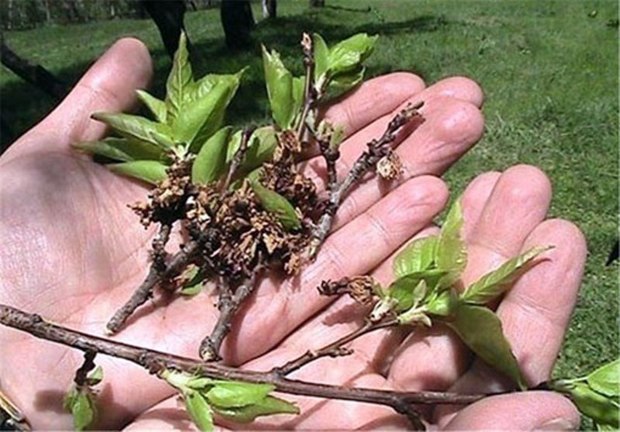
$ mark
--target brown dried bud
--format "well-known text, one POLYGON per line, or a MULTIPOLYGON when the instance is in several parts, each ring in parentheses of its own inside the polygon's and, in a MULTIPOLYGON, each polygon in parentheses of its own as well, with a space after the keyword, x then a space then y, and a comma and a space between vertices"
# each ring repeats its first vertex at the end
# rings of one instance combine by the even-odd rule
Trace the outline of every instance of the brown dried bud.
POLYGON ((357 302, 363 305, 369 305, 373 303, 375 280, 370 276, 358 276, 351 278, 344 277, 338 281, 323 281, 318 289, 321 295, 333 295, 348 294, 357 302))
POLYGON ((378 161, 376 170, 379 175, 383 178, 387 180, 392 180, 397 178, 401 175, 403 167, 399 157, 395 153, 390 151, 389 153, 378 161))

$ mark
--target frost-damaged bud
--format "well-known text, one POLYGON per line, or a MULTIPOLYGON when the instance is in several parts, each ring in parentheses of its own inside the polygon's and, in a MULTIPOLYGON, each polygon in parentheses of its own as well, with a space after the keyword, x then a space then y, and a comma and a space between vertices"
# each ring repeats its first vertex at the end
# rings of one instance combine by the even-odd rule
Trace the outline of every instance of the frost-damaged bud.
POLYGON ((376 170, 379 175, 383 178, 387 180, 393 180, 397 178, 401 175, 403 168, 402 163, 400 159, 394 152, 390 151, 389 153, 378 161, 376 170))
POLYGON ((345 277, 337 281, 323 281, 318 288, 320 294, 329 296, 334 295, 348 294, 358 303, 365 305, 369 305, 373 302, 375 287, 378 283, 370 276, 355 276, 357 277, 349 278, 345 277))

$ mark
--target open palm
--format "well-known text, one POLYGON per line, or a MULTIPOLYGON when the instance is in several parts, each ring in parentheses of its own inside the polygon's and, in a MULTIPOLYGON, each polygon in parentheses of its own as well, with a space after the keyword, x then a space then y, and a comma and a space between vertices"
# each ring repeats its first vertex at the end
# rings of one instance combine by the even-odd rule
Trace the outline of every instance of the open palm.
MULTIPOLYGON (((145 87, 151 73, 150 59, 144 47, 135 40, 121 40, 96 63, 59 108, 9 149, 0 161, 0 236, 3 240, 0 269, 0 302, 38 313, 50 320, 88 333, 101 334, 107 320, 145 277, 151 231, 144 230, 126 204, 145 199, 146 188, 114 175, 70 149, 70 143, 102 137, 104 129, 88 117, 94 111, 122 111, 134 104, 133 89, 145 87)), ((410 74, 393 74, 367 82, 350 97, 325 112, 335 123, 344 124, 349 138, 343 145, 341 168, 343 173, 369 140, 381 134, 394 111, 407 102, 426 101, 422 111, 426 120, 413 134, 403 136, 398 151, 405 165, 405 175, 397 186, 373 180, 356 189, 342 206, 334 230, 316 260, 298 278, 286 281, 265 280, 241 312, 223 350, 226 362, 239 365, 262 356, 249 365, 264 369, 291 355, 292 343, 305 350, 311 337, 313 346, 322 345, 355 323, 346 320, 337 325, 324 318, 338 315, 342 300, 311 320, 330 303, 314 290, 321 280, 375 271, 384 280, 390 256, 407 240, 429 226, 447 200, 446 187, 435 175, 441 174, 481 136, 483 124, 478 108, 482 101, 481 91, 471 80, 450 78, 425 89, 422 80, 410 74)), ((23 410, 34 427, 59 429, 69 427, 72 419, 62 410, 62 397, 81 361, 81 354, 10 330, 0 329, 0 342, 4 348, 0 364, 3 388, 23 410)), ((191 300, 157 298, 138 312, 115 338, 136 345, 195 357, 199 340, 211 330, 217 317, 215 298, 206 292, 191 300)), ((100 397, 103 413, 100 428, 119 428, 173 393, 168 386, 134 366, 107 358, 98 358, 106 373, 100 397)), ((390 372, 412 357, 419 360, 419 374, 397 376, 393 382, 408 388, 448 387, 462 374, 468 357, 454 359, 461 347, 448 336, 437 336, 423 349, 407 341, 389 367, 390 372), (442 366, 439 383, 422 381, 419 375, 434 368, 419 359, 437 356, 442 366)), ((514 237, 509 238, 510 249, 501 252, 517 253, 526 237, 543 220, 546 206, 537 202, 537 216, 514 237)), ((329 416, 329 406, 339 407, 339 402, 328 402, 308 424, 301 417, 294 426, 338 427, 329 416)), ((393 336, 377 335, 359 342, 368 344, 368 354, 379 345, 399 346, 393 336)), ((308 174, 318 179, 323 171, 321 160, 310 157, 303 165, 308 174)), ((349 423, 352 428, 383 421, 386 413, 369 410, 366 423, 349 423)), ((339 375, 345 370, 354 375, 360 367, 333 368, 338 383, 353 378, 339 375)), ((474 221, 483 217, 484 200, 469 206, 474 221)), ((320 380, 321 362, 299 372, 320 380)), ((470 271, 479 272, 499 257, 491 254, 470 271)), ((372 385, 379 375, 357 384, 372 385)), ((564 310, 573 308, 570 297, 564 310)), ((149 420, 148 413, 137 422, 149 420)))

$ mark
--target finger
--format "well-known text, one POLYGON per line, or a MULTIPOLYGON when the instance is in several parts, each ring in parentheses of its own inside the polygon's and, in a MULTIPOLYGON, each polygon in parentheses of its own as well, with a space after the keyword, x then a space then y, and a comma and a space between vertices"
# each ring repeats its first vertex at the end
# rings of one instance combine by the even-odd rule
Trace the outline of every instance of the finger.
POLYGON ((523 431, 542 430, 578 430, 580 419, 579 414, 571 402, 565 397, 553 392, 525 392, 486 398, 463 409, 445 428, 449 430, 519 430, 523 431))
POLYGON ((256 291, 256 295, 234 325, 235 333, 231 334, 225 351, 233 363, 241 363, 279 342, 287 334, 332 300, 319 295, 315 288, 324 280, 340 278, 344 276, 367 273, 384 260, 405 241, 431 221, 447 201, 447 191, 442 181, 431 176, 423 176, 409 181, 393 191, 367 211, 328 238, 314 263, 308 266, 297 278, 285 280, 280 283, 262 283, 256 291), (274 331, 257 334, 252 328, 274 328, 274 331))
POLYGON ((105 131, 105 125, 89 118, 92 113, 100 111, 118 112, 130 109, 136 101, 135 90, 146 87, 152 75, 152 62, 146 46, 137 39, 125 38, 116 42, 84 75, 69 94, 54 111, 16 143, 13 151, 20 153, 47 150, 67 150, 70 143, 101 138, 105 131))
MULTIPOLYGON (((418 328, 402 342, 400 346, 395 349, 394 357, 389 369, 389 379, 394 387, 404 390, 419 390, 423 389, 442 390, 450 386, 463 371, 468 361, 469 356, 459 338, 443 326, 436 326, 430 329, 424 328, 418 328)), ((478 176, 467 186, 460 199, 462 207, 464 223, 462 233, 467 242, 468 232, 473 230, 501 175, 496 172, 488 172, 478 176)))
POLYGON ((324 118, 333 124, 342 126, 346 137, 350 136, 374 121, 391 112, 412 96, 421 92, 425 87, 424 81, 416 75, 409 73, 397 72, 378 77, 364 82, 355 90, 340 101, 329 106, 323 114, 324 118))
MULTIPOLYGON (((410 99, 391 113, 374 122, 354 135, 341 146, 341 156, 338 162, 338 178, 343 179, 361 153, 366 150, 366 144, 373 139, 379 137, 383 134, 388 123, 399 110, 410 102, 414 103, 420 100, 425 100, 426 104, 422 109, 425 120, 411 135, 405 136, 396 151, 403 164, 403 172, 398 181, 388 182, 375 179, 363 183, 351 191, 341 206, 334 222, 335 230, 352 217, 363 212, 389 189, 410 178, 427 173, 439 175, 467 151, 482 135, 484 123, 481 113, 472 103, 440 95, 439 91, 445 91, 445 84, 440 87, 432 86, 410 99)), ((323 157, 317 157, 304 163, 304 174, 314 180, 322 191, 325 187, 326 172, 323 157)), ((455 85, 462 85, 461 81, 455 81, 455 85)))

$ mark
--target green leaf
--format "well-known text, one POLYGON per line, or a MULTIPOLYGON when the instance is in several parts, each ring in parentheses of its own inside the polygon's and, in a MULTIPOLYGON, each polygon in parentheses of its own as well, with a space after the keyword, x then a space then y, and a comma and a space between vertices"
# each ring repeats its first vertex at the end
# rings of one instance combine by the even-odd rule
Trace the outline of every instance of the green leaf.
POLYGON ((387 294, 388 296, 396 301, 396 305, 393 311, 400 312, 412 308, 415 303, 414 290, 423 280, 428 288, 433 289, 437 283, 446 273, 440 270, 432 269, 430 270, 410 273, 397 279, 388 287, 387 294))
POLYGON ((299 408, 294 404, 285 400, 271 396, 268 396, 256 404, 235 408, 225 408, 214 405, 213 408, 218 414, 225 418, 238 423, 248 423, 253 421, 256 417, 277 414, 299 414, 299 408))
POLYGON ((206 142, 201 148, 192 166, 192 183, 206 184, 217 180, 226 170, 226 161, 227 147, 232 128, 226 127, 221 129, 212 136, 206 142))
POLYGON ((328 101, 339 97, 351 90, 360 84, 363 80, 365 72, 365 67, 361 67, 345 74, 341 74, 331 79, 328 84, 326 94, 322 101, 328 101))
MULTIPOLYGON (((238 177, 242 177, 262 166, 264 162, 268 161, 272 156, 277 146, 277 139, 273 127, 269 126, 258 128, 254 131, 249 139, 248 147, 244 158, 237 171, 239 173, 238 177)), ((238 130, 232 135, 229 141, 226 159, 227 163, 231 162, 239 148, 241 144, 242 131, 238 130)))
POLYGON ((350 71, 359 67, 364 60, 372 53, 377 36, 369 36, 365 33, 360 33, 340 42, 330 49, 329 58, 329 70, 333 76, 350 71))
POLYGON ((118 161, 129 161, 145 159, 152 160, 160 160, 164 154, 161 149, 147 142, 123 138, 109 137, 99 141, 81 142, 72 145, 77 149, 90 154, 101 156, 118 161))
POLYGON ((292 75, 284 65, 281 60, 279 54, 275 51, 269 52, 263 45, 262 49, 265 80, 273 118, 277 125, 283 129, 288 129, 291 125, 296 113, 293 110, 294 101, 293 96, 293 79, 292 75))
POLYGON ((188 97, 187 95, 191 90, 193 82, 193 74, 189 58, 187 47, 187 39, 185 33, 181 32, 179 42, 179 46, 174 56, 172 68, 166 83, 166 96, 165 103, 167 110, 166 122, 171 126, 184 108, 184 100, 188 97))
POLYGON ((427 313, 440 316, 450 316, 457 305, 457 295, 454 290, 452 290, 435 291, 428 297, 425 303, 425 309, 427 313))
POLYGON ((292 94, 293 100, 292 111, 295 115, 292 124, 295 124, 299 115, 301 115, 301 109, 303 105, 304 101, 305 81, 305 77, 294 77, 292 83, 292 94))
POLYGON ((480 358, 489 365, 501 373, 509 377, 524 390, 527 386, 520 372, 519 366, 510 346, 503 333, 500 319, 490 310, 484 307, 466 304, 459 304, 454 311, 453 320, 445 321, 454 330, 468 347, 480 358))
POLYGON ((277 146, 277 139, 273 127, 269 126, 265 126, 257 129, 252 134, 245 157, 239 168, 238 172, 243 176, 261 166, 271 158, 277 146))
POLYGON ((203 96, 193 101, 180 112, 176 121, 172 126, 173 134, 177 140, 189 144, 191 152, 197 152, 202 144, 219 129, 223 120, 226 108, 237 90, 240 82, 241 72, 239 74, 229 75, 227 79, 221 79, 203 96))
POLYGON ((205 275, 198 266, 192 265, 186 269, 182 277, 187 281, 181 286, 180 294, 188 297, 196 295, 201 292, 204 287, 205 275))
POLYGON ((562 393, 568 394, 581 413, 593 419, 599 425, 605 427, 611 427, 617 430, 620 428, 620 400, 616 397, 610 397, 600 393, 591 388, 588 384, 581 382, 572 383, 568 385, 564 385, 556 386, 552 381, 550 385, 553 389, 562 393))
POLYGON ((91 117, 96 120, 102 121, 108 125, 116 132, 125 138, 138 140, 150 143, 165 150, 169 149, 173 147, 173 142, 171 138, 171 132, 168 126, 138 116, 120 113, 119 114, 103 113, 94 113, 91 117))
POLYGON ((98 384, 102 381, 103 377, 103 370, 101 366, 97 366, 96 368, 89 373, 86 379, 86 382, 88 386, 94 386, 98 384))
POLYGON ((154 185, 157 184, 166 178, 166 164, 156 161, 141 160, 143 161, 133 161, 107 165, 111 170, 116 173, 141 180, 154 185))
POLYGON ((167 111, 165 102, 153 96, 147 92, 142 90, 137 90, 136 93, 141 102, 143 102, 155 117, 156 120, 161 123, 166 123, 167 111))
POLYGON ((446 288, 450 286, 458 280, 467 263, 467 256, 466 247, 461 237, 460 233, 463 223, 460 200, 457 200, 450 209, 440 232, 435 249, 435 262, 438 269, 446 271, 447 273, 440 283, 440 288, 446 288))
POLYGON ((414 240, 399 253, 394 260, 393 265, 394 275, 399 278, 411 273, 424 271, 430 268, 434 261, 435 249, 437 242, 437 237, 433 236, 426 237, 414 240))
POLYGON ((265 210, 274 214, 286 229, 291 230, 299 229, 301 226, 301 222, 294 208, 287 199, 276 192, 264 187, 260 182, 256 181, 250 183, 253 190, 265 210))
POLYGON ((70 411, 73 417, 74 428, 79 431, 85 430, 88 427, 94 422, 97 414, 96 407, 92 395, 88 389, 79 390, 74 387, 70 391, 65 397, 63 404, 66 410, 70 411))
POLYGON ((507 261, 498 268, 484 275, 477 281, 470 285, 467 289, 461 296, 461 300, 473 304, 485 304, 504 293, 521 274, 520 270, 527 264, 543 252, 549 249, 548 247, 535 247, 520 255, 507 261))
POLYGON ((614 397, 620 396, 620 359, 617 359, 599 368, 586 377, 586 379, 591 388, 597 392, 607 396, 614 397))
POLYGON ((199 392, 191 390, 185 390, 183 394, 187 411, 195 424, 201 431, 206 432, 212 431, 214 427, 211 408, 204 397, 199 392))
POLYGON ((323 75, 327 72, 330 65, 329 62, 329 50, 325 41, 319 34, 315 33, 311 36, 313 37, 314 59, 314 78, 316 83, 319 88, 323 81, 327 79, 327 77, 323 75))
POLYGON ((269 393, 275 390, 275 386, 268 384, 260 384, 235 381, 212 381, 213 386, 206 394, 206 398, 213 404, 225 408, 233 408, 256 404, 260 402, 269 395, 269 393))

